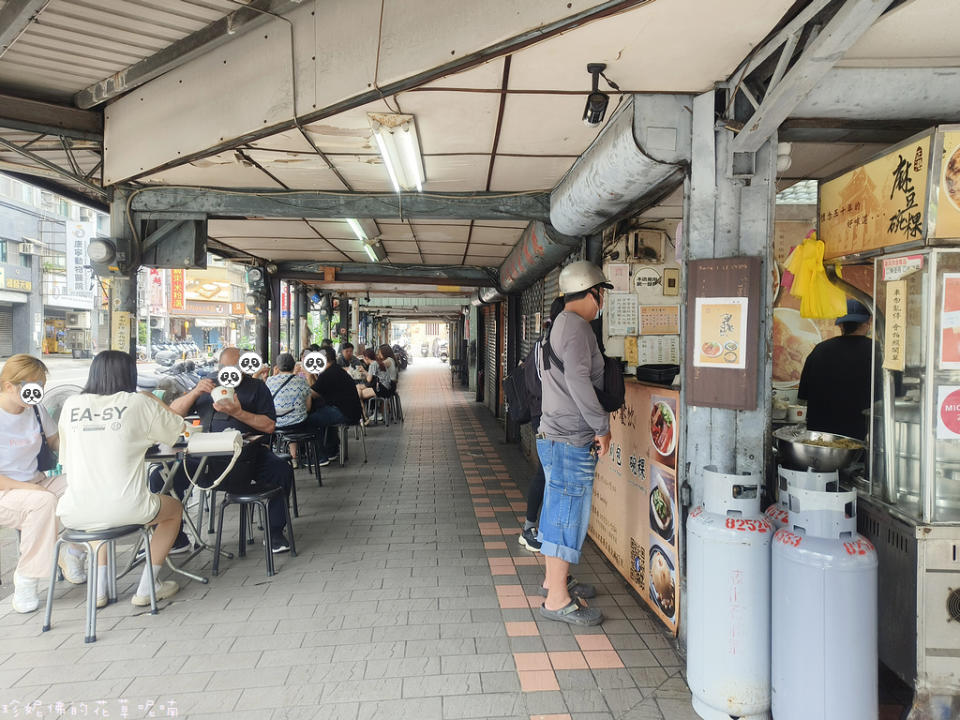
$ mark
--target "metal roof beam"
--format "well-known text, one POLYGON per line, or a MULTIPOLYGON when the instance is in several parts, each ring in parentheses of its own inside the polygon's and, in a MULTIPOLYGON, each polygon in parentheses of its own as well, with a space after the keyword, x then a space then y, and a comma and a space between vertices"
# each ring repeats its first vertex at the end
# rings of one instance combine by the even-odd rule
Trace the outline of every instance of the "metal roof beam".
POLYGON ((758 108, 731 143, 731 150, 736 153, 757 151, 806 97, 823 79, 851 46, 860 38, 895 0, 846 0, 817 36, 800 55, 778 84, 768 88, 758 108))
POLYGON ((336 277, 333 283, 361 282, 372 283, 389 283, 423 285, 436 285, 470 287, 488 287, 496 284, 494 269, 458 265, 440 266, 403 265, 384 263, 324 263, 302 262, 277 262, 278 270, 277 275, 284 279, 293 279, 320 282, 324 281, 324 269, 332 267, 336 269, 336 277))
POLYGON ((256 190, 226 190, 188 187, 148 187, 133 191, 130 209, 146 217, 154 213, 201 213, 214 218, 305 218, 325 219, 370 218, 386 219, 399 218, 502 220, 547 220, 549 216, 549 193, 383 193, 256 190))
POLYGON ((85 189, 105 199, 109 194, 105 189, 90 182, 85 178, 57 165, 41 156, 0 137, 0 148, 5 148, 41 166, 52 173, 81 186, 85 189))
POLYGON ((0 12, 0 57, 4 54, 44 9, 51 0, 6 0, 0 12))
POLYGON ((0 93, 0 127, 19 130, 79 139, 102 141, 103 133, 103 118, 102 113, 8 95, 0 93))
POLYGON ((112 75, 89 86, 75 95, 74 101, 77 106, 84 109, 93 107, 133 89, 195 58, 228 42, 234 38, 300 6, 304 0, 253 0, 246 7, 242 7, 150 56, 112 75))

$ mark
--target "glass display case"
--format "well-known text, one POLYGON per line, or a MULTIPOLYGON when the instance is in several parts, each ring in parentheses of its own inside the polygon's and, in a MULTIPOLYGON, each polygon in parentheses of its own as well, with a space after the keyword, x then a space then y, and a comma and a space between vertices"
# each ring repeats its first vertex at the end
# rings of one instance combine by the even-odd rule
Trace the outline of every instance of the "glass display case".
POLYGON ((877 345, 874 364, 868 477, 862 489, 901 518, 916 523, 960 523, 960 249, 928 249, 914 252, 877 258, 874 267, 874 335, 877 345))

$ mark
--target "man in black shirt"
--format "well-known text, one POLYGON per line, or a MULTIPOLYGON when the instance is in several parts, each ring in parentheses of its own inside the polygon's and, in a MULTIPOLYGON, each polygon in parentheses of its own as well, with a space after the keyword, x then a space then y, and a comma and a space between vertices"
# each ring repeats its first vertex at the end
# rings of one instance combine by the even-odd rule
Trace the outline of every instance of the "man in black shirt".
MULTIPOLYGON (((322 432, 328 427, 343 424, 353 425, 359 423, 362 415, 361 403, 355 382, 347 372, 337 364, 336 354, 331 347, 323 347, 320 352, 325 356, 325 367, 319 374, 315 383, 311 389, 313 395, 319 402, 306 420, 322 432)), ((339 453, 339 439, 336 432, 327 433, 327 445, 325 451, 329 457, 333 457, 339 453)))
POLYGON ((349 368, 361 366, 363 365, 362 361, 354 354, 354 346, 350 343, 346 342, 341 347, 339 356, 337 358, 337 364, 343 368, 349 368))
MULTIPOLYGON (((250 434, 268 436, 274 433, 276 414, 271 393, 263 382, 245 375, 240 384, 234 389, 234 400, 214 402, 210 394, 216 384, 210 379, 202 379, 195 388, 171 404, 171 409, 183 416, 198 414, 206 431, 217 432, 227 429, 236 429, 246 435, 250 434)), ((265 437, 245 445, 236 465, 220 484, 218 490, 230 492, 245 492, 279 486, 284 489, 284 500, 293 485, 293 467, 273 454, 265 437)), ((269 505, 269 519, 274 553, 289 551, 289 543, 284 532, 286 520, 283 504, 272 501, 269 505)), ((220 367, 238 366, 240 351, 236 348, 227 348, 220 354, 220 367)), ((206 475, 212 481, 222 472, 227 463, 221 459, 211 459, 206 465, 206 475)), ((181 494, 186 482, 179 470, 174 480, 174 487, 181 494)))
POLYGON ((837 319, 836 323, 841 329, 842 335, 819 343, 808 356, 801 375, 798 397, 807 401, 807 429, 861 439, 866 439, 868 423, 863 411, 871 406, 871 378, 873 355, 873 340, 867 337, 871 317, 868 309, 856 300, 847 299, 847 314, 837 319))

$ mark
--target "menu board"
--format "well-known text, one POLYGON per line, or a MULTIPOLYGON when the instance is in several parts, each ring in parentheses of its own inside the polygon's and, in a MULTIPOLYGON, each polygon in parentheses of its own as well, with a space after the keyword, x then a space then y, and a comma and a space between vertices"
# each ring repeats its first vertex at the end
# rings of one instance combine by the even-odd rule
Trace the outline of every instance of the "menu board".
POLYGON ((824 259, 848 256, 887 247, 923 242, 926 222, 926 204, 932 133, 919 139, 910 141, 891 150, 881 157, 831 180, 821 183, 819 190, 819 237, 825 244, 824 259))
POLYGON ((610 416, 612 440, 609 454, 599 460, 595 478, 589 534, 601 550, 668 628, 676 634, 678 623, 680 569, 678 565, 680 527, 676 477, 679 419, 679 392, 627 380, 625 407, 610 416))
POLYGON ((942 139, 942 150, 941 173, 939 181, 936 218, 932 236, 936 238, 960 238, 960 131, 943 132, 942 139))
POLYGON ((680 310, 679 305, 642 305, 640 309, 640 321, 639 334, 644 335, 678 335, 680 331, 680 310))
POLYGON ((624 293, 608 292, 605 298, 605 307, 607 318, 607 328, 609 336, 637 335, 638 309, 638 297, 632 293, 624 293))

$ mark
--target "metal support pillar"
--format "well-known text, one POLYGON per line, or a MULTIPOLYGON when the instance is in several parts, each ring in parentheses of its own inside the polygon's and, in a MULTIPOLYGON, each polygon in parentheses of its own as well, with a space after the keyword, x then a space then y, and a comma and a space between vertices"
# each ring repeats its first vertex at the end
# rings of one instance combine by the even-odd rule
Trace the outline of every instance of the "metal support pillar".
POLYGON ((352 344, 356 345, 359 340, 359 322, 360 318, 359 305, 359 298, 351 299, 350 322, 350 333, 349 340, 352 344))
POLYGON ((275 363, 280 351, 281 309, 281 303, 280 280, 278 276, 270 275, 267 280, 270 284, 271 291, 270 316, 270 349, 269 358, 264 358, 265 362, 275 363))
MULTIPOLYGON (((695 98, 693 117, 693 160, 690 177, 685 184, 684 205, 687 260, 745 256, 761 257, 763 278, 768 277, 771 261, 775 198, 776 136, 769 138, 756 154, 755 171, 749 176, 733 174, 732 132, 714 121, 715 93, 709 92, 695 98)), ((769 447, 769 413, 771 394, 771 362, 768 351, 772 323, 768 283, 761 283, 763 296, 755 299, 762 306, 758 360, 758 410, 742 411, 686 406, 685 456, 687 461, 686 482, 690 483, 694 505, 702 499, 702 489, 698 483, 703 466, 714 465, 722 472, 766 472, 765 448, 769 447)))
POLYGON ((294 320, 293 339, 290 345, 290 351, 295 358, 299 358, 299 352, 302 347, 301 329, 304 312, 303 293, 302 288, 297 287, 294 292, 292 300, 294 320))
MULTIPOLYGON (((109 303, 110 331, 110 349, 129 353, 136 359, 137 331, 137 275, 138 267, 131 267, 126 275, 110 276, 109 303)), ((110 208, 110 218, 113 237, 123 241, 133 242, 133 231, 126 219, 127 192, 117 189, 114 193, 110 208)))
POLYGON ((256 313, 255 320, 255 351, 263 358, 268 358, 270 341, 269 338, 269 318, 266 307, 260 312, 256 313))

